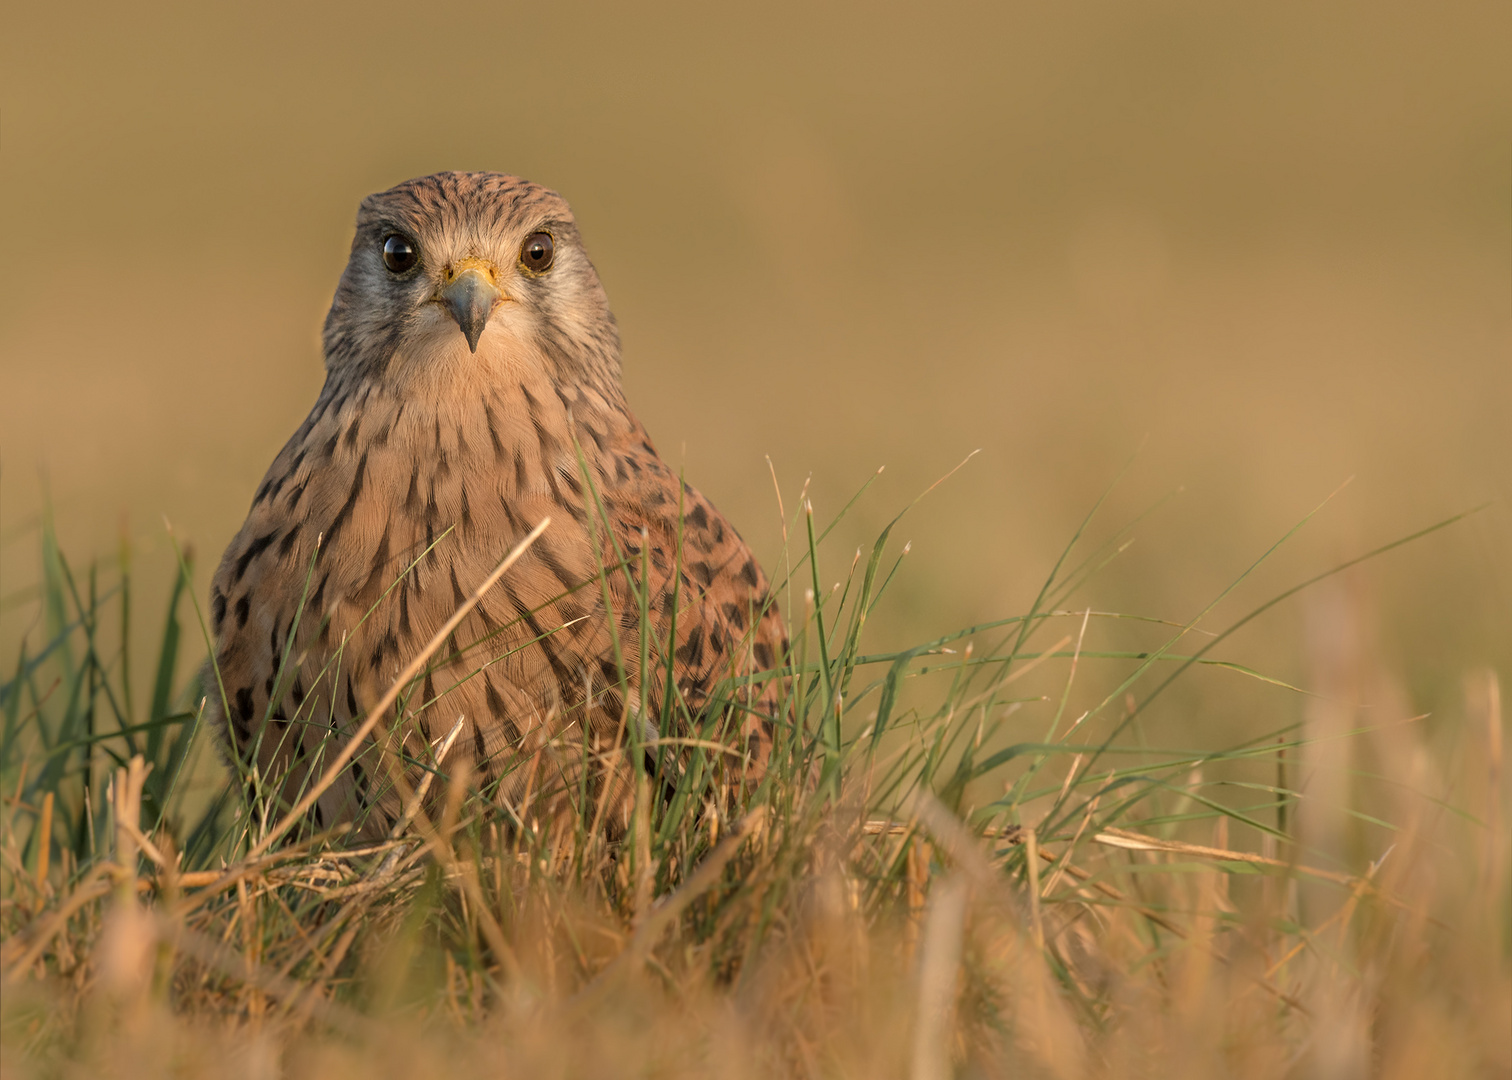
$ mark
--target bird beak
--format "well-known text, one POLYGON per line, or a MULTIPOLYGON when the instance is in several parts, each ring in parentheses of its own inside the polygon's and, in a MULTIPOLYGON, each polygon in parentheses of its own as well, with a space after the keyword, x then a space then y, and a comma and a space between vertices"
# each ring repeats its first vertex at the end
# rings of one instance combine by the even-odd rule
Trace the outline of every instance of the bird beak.
POLYGON ((478 341, 495 307, 507 297, 493 282, 492 268, 480 260, 468 259, 447 271, 448 280, 441 289, 438 298, 447 308, 466 338, 471 352, 475 353, 478 341))

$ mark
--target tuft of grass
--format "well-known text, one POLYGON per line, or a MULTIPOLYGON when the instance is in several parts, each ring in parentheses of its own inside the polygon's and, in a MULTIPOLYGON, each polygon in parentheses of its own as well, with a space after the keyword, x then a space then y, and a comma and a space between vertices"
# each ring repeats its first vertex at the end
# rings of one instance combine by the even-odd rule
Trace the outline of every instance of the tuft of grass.
MULTIPOLYGON (((345 828, 317 831, 302 813, 316 789, 225 769, 203 722, 205 698, 220 691, 179 667, 182 640, 199 630, 189 556, 167 599, 150 687, 132 687, 131 558, 76 570, 42 520, 40 589, 20 597, 35 621, 0 689, 0 979, 0 1052, 7 1075, 455 1075, 459 1073, 858 1076, 1481 1075, 1511 1068, 1512 946, 1500 684, 1491 671, 1469 675, 1465 714, 1452 745, 1430 743, 1407 713, 1362 724, 1348 704, 1214 654, 1230 634, 1309 586, 1326 587, 1356 559, 1281 593, 1217 632, 1200 626, 1255 567, 1185 621, 1099 611, 1074 599, 1127 543, 1127 528, 1083 553, 1087 517, 1027 611, 889 652, 866 652, 866 626, 908 550, 893 548, 894 522, 834 580, 829 522, 800 497, 779 587, 794 647, 781 679, 788 699, 770 769, 758 785, 740 785, 728 737, 749 687, 729 686, 695 716, 678 697, 668 666, 654 731, 630 722, 608 748, 565 733, 555 753, 580 765, 531 789, 550 815, 500 800, 448 757, 449 740, 419 749, 377 725, 389 704, 412 717, 424 656, 371 715, 373 743, 332 737, 325 764, 362 751, 385 763, 405 812, 383 839, 355 844, 345 828), (1201 671, 1259 681, 1276 695, 1277 724, 1237 746, 1200 748, 1151 745, 1140 718, 1173 681, 1201 671), (605 829, 606 776, 627 776, 628 826, 605 829)), ((1311 668, 1324 685, 1338 662, 1324 642, 1311 668)), ((671 651, 642 633, 642 671, 671 651)))

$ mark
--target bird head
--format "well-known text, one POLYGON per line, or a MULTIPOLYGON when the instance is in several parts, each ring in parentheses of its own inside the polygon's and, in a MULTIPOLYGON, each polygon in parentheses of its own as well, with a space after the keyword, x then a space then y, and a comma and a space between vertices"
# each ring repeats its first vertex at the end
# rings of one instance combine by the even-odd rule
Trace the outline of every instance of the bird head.
POLYGON ((427 383, 450 374, 538 366, 553 378, 606 377, 619 381, 619 339, 602 286, 586 254, 567 203, 552 190, 505 174, 450 172, 415 179, 366 198, 360 206, 351 253, 324 328, 327 368, 369 378, 402 379, 420 374, 427 383))

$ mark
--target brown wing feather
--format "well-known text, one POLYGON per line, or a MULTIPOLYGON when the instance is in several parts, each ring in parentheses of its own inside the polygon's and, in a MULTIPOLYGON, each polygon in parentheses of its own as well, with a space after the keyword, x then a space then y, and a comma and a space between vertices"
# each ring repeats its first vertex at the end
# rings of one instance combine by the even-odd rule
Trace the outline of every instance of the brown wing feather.
MULTIPOLYGON (((660 643, 675 635, 672 663, 676 684, 695 716, 718 687, 772 669, 787 656, 787 637, 763 571, 738 533, 701 493, 686 483, 680 485, 665 466, 655 460, 639 474, 643 479, 610 492, 604 503, 625 554, 651 569, 650 627, 660 643)), ((775 678, 767 678, 736 696, 736 706, 745 713, 738 729, 750 759, 749 778, 759 779, 770 757, 781 686, 775 678)))

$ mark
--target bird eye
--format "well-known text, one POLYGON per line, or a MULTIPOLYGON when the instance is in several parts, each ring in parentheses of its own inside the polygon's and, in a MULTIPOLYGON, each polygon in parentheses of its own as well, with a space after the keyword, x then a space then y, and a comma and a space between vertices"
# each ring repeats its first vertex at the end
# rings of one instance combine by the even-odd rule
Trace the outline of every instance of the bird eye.
POLYGON ((383 260, 388 270, 395 274, 401 274, 413 268, 419 262, 419 253, 414 243, 402 235, 396 233, 388 236, 383 243, 383 260))
POLYGON ((554 259, 554 242, 552 236, 543 230, 530 235, 522 246, 520 256, 520 265, 530 273, 539 274, 551 269, 554 259))

